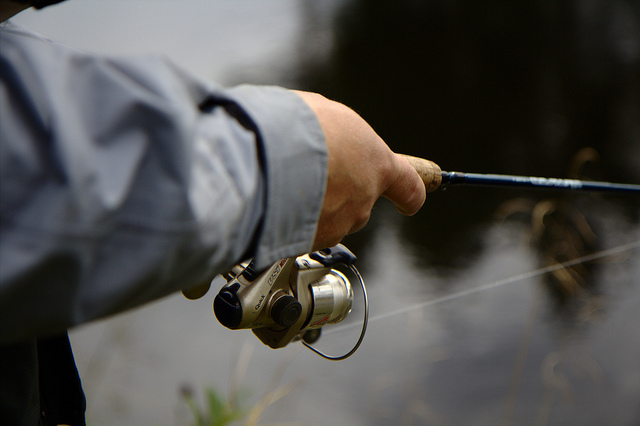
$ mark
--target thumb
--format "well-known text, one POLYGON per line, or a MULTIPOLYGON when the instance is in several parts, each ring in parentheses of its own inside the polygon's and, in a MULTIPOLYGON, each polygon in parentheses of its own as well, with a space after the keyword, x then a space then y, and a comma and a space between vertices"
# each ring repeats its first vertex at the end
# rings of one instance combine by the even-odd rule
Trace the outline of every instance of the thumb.
POLYGON ((410 216, 418 212, 423 205, 426 199, 426 189, 422 180, 416 171, 409 163, 406 159, 401 156, 394 154, 397 171, 396 178, 382 195, 394 203, 397 209, 401 214, 410 216))

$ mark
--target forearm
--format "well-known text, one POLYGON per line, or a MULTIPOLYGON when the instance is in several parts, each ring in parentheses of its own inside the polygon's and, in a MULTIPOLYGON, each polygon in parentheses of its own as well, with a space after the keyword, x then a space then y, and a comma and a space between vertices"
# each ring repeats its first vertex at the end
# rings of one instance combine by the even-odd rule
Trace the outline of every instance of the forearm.
POLYGON ((44 334, 127 309, 212 278, 250 254, 263 264, 311 250, 326 177, 326 147, 315 116, 296 95, 283 89, 270 87, 247 87, 225 90, 192 79, 165 62, 153 59, 125 61, 92 58, 63 51, 71 57, 46 60, 53 47, 37 43, 13 58, 14 46, 3 39, 3 56, 30 73, 18 77, 11 69, 3 69, 1 106, 3 123, 1 131, 2 163, 2 238, 0 242, 0 335, 6 341, 44 334), (63 70, 45 66, 63 63, 63 70))
POLYGON ((155 59, 116 60, 92 57, 45 42, 34 35, 11 29, 1 33, 2 84, 0 94, 2 153, 2 211, 0 252, 0 339, 14 339, 59 330, 91 319, 115 313, 212 278, 249 255, 261 269, 275 260, 330 246, 364 226, 378 197, 388 197, 404 215, 416 213, 425 201, 425 184, 407 161, 394 153, 366 122, 350 108, 316 94, 271 87, 246 86, 225 90, 192 78, 166 62, 155 59))

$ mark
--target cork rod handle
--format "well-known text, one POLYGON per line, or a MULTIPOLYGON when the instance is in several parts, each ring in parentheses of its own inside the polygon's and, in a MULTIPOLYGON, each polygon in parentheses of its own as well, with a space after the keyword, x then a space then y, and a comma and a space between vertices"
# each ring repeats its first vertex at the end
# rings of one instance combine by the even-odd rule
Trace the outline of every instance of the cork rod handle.
POLYGON ((398 154, 405 158, 416 170, 424 182, 427 192, 435 191, 440 185, 442 181, 441 168, 436 164, 428 160, 402 154, 398 154))

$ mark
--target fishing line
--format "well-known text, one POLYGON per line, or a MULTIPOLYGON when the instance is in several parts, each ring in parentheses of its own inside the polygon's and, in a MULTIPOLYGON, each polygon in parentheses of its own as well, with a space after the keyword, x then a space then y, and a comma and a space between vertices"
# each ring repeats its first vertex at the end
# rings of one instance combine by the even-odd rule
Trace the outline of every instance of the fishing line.
MULTIPOLYGON (((433 299, 393 311, 377 315, 369 318, 369 323, 390 318, 416 310, 421 309, 442 303, 454 300, 484 291, 515 283, 576 265, 604 258, 612 255, 634 250, 640 248, 640 240, 638 241, 583 256, 575 259, 541 268, 536 270, 520 274, 476 287, 433 299)), ((335 327, 330 330, 326 330, 324 335, 341 331, 361 325, 356 323, 335 327)))

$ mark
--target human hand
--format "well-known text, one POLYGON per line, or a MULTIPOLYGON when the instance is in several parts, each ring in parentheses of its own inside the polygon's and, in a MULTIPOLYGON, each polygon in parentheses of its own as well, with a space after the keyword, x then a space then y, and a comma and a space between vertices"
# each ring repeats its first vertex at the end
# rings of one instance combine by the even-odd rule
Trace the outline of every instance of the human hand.
POLYGON ((426 190, 423 182, 415 170, 406 159, 393 153, 367 122, 351 109, 344 105, 314 93, 297 92, 315 113, 324 132, 328 151, 328 181, 313 248, 315 250, 333 246, 339 243, 346 235, 357 231, 364 227, 368 221, 374 204, 380 196, 384 196, 394 203, 398 211, 405 215, 413 215, 423 206, 426 196, 426 190))

